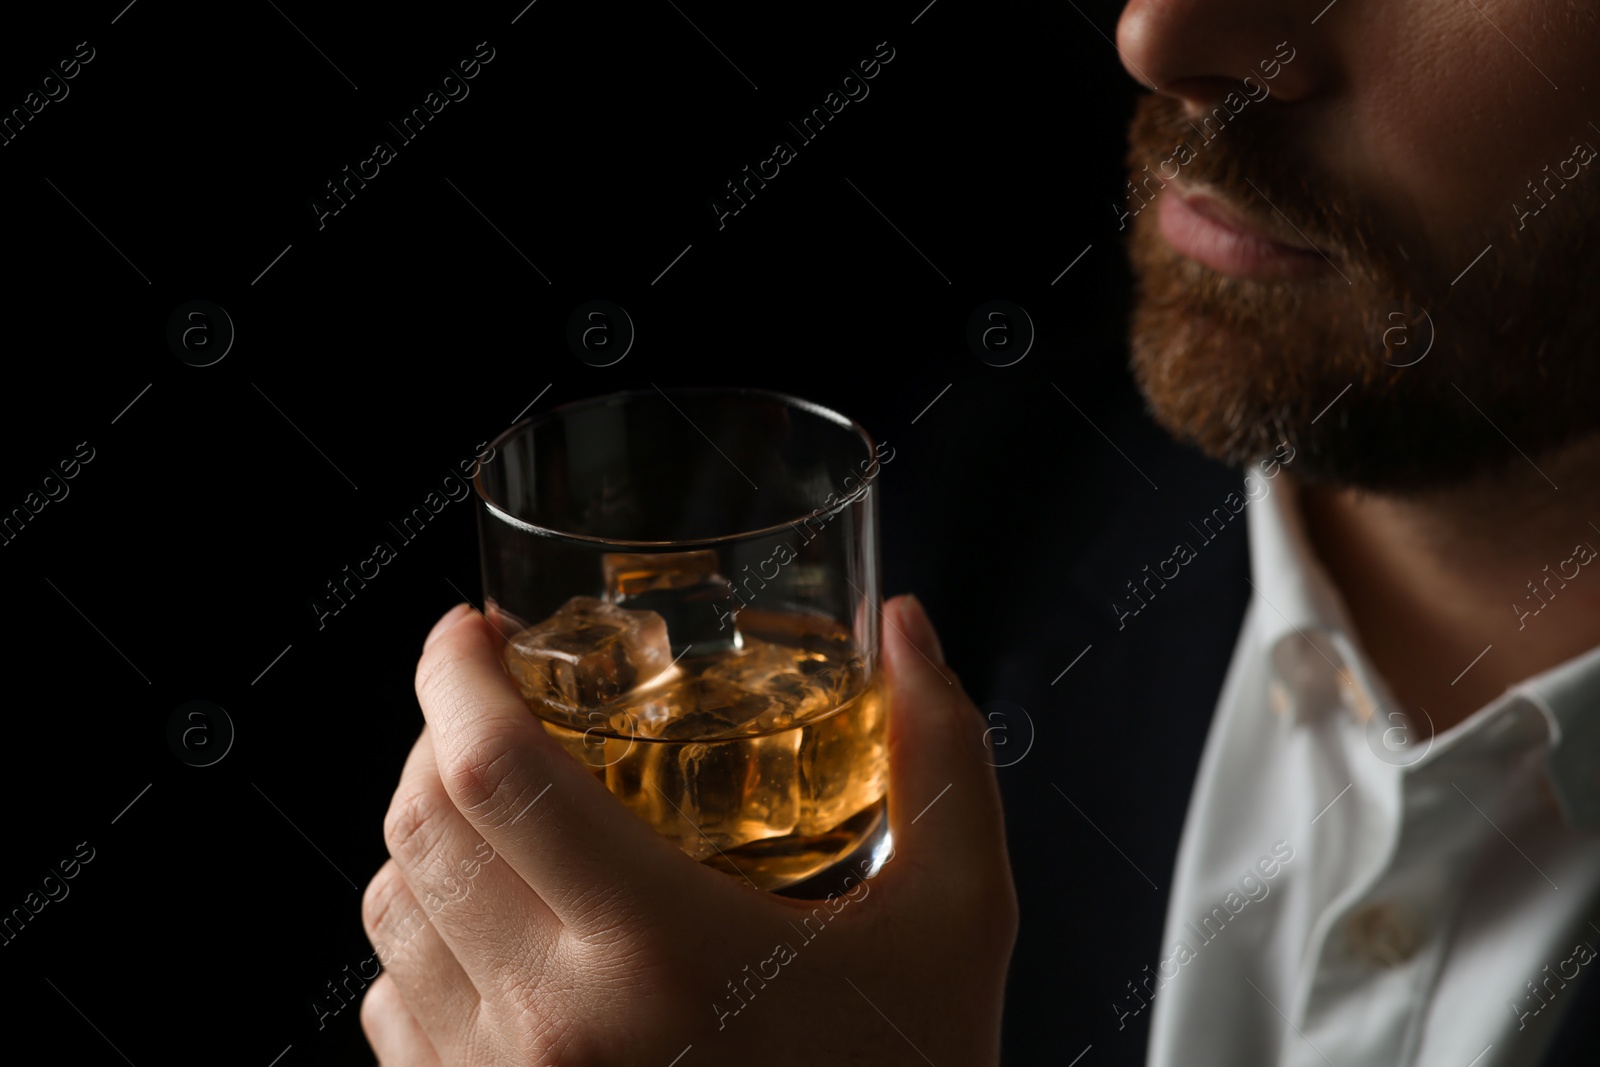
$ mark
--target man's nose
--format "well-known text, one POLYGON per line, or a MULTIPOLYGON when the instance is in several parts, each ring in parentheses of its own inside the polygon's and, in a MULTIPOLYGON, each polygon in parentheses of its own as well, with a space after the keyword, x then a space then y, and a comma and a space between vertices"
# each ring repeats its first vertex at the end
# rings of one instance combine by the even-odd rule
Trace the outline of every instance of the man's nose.
POLYGON ((1288 5, 1281 0, 1129 0, 1117 25, 1117 46, 1128 73, 1149 88, 1184 102, 1191 112, 1200 112, 1232 91, 1260 92, 1256 87, 1265 85, 1280 103, 1302 100, 1311 94, 1329 54, 1329 33, 1310 23, 1311 17, 1298 3, 1288 5))

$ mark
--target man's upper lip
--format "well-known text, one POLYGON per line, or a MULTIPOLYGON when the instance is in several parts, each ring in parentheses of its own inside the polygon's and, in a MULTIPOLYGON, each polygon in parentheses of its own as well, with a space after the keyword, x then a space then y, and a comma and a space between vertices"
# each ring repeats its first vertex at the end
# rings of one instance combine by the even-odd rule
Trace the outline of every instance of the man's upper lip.
POLYGON ((1275 212, 1270 216, 1260 216, 1250 213, 1203 187, 1186 188, 1179 187, 1174 190, 1194 212, 1250 236, 1301 251, 1314 252, 1316 248, 1275 212))

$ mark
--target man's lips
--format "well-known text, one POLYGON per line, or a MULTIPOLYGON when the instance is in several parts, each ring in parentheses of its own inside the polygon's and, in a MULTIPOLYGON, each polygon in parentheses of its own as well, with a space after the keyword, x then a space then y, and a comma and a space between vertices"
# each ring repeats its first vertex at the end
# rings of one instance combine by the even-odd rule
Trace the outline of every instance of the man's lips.
POLYGON ((1222 273, 1249 278, 1305 277, 1329 269, 1329 264, 1315 248, 1298 236, 1290 238, 1215 196, 1200 190, 1181 190, 1175 185, 1158 205, 1160 230, 1174 250, 1222 273))

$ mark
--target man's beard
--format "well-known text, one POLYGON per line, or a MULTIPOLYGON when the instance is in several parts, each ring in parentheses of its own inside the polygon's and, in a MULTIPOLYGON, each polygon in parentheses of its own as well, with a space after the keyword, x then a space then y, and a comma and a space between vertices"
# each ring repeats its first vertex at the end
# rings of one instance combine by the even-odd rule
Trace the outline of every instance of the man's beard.
MULTIPOLYGON (((1600 175, 1585 167, 1519 230, 1510 204, 1450 250, 1405 246, 1357 191, 1337 185, 1293 154, 1293 129, 1270 101, 1248 105, 1208 143, 1171 97, 1140 98, 1130 133, 1129 163, 1139 195, 1128 194, 1127 210, 1137 209, 1129 248, 1139 285, 1131 332, 1132 369, 1155 417, 1171 432, 1224 462, 1243 466, 1287 441, 1295 449, 1294 472, 1304 481, 1398 493, 1447 488, 1600 431, 1600 292, 1600 175), (1177 253, 1159 232, 1156 202, 1176 168, 1178 183, 1207 185, 1232 203, 1264 217, 1278 211, 1338 266, 1317 277, 1259 281, 1222 274, 1177 253), (1178 144, 1186 143, 1194 157, 1181 165, 1171 162, 1178 144), (1491 241, 1494 248, 1460 274, 1491 241)), ((1540 205, 1525 191, 1524 207, 1540 205)))

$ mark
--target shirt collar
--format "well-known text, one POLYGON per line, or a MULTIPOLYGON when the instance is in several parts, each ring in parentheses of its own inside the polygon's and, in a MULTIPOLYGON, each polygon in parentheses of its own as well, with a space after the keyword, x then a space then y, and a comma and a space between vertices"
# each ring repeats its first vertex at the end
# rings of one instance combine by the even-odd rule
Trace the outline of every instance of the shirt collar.
POLYGON ((1267 479, 1254 470, 1244 479, 1249 509, 1250 566, 1254 596, 1265 607, 1260 633, 1268 648, 1297 631, 1326 630, 1353 633, 1346 609, 1329 575, 1312 550, 1299 506, 1295 485, 1286 478, 1267 479))
POLYGON ((1289 478, 1266 479, 1254 470, 1246 478, 1252 599, 1255 604, 1256 636, 1271 663, 1270 700, 1279 712, 1301 714, 1341 703, 1359 722, 1366 723, 1378 708, 1394 703, 1385 682, 1373 671, 1354 640, 1355 631, 1341 597, 1325 568, 1312 550, 1298 503, 1297 488, 1289 478))
POLYGON ((1543 712, 1550 725, 1552 739, 1547 759, 1552 787, 1570 824, 1584 828, 1600 827, 1600 646, 1512 686, 1509 691, 1526 699, 1543 712))
MULTIPOLYGON (((1293 692, 1305 690, 1304 679, 1336 672, 1337 697, 1361 722, 1394 699, 1387 685, 1362 653, 1346 607, 1328 572, 1312 550, 1294 485, 1288 478, 1266 479, 1253 469, 1246 479, 1252 599, 1256 603, 1256 636, 1273 664, 1273 701, 1277 706, 1293 702, 1293 692)), ((1567 823, 1581 829, 1600 827, 1600 651, 1598 647, 1511 686, 1505 694, 1438 738, 1481 730, 1495 718, 1482 712, 1521 699, 1539 710, 1548 724, 1547 771, 1567 823)))

